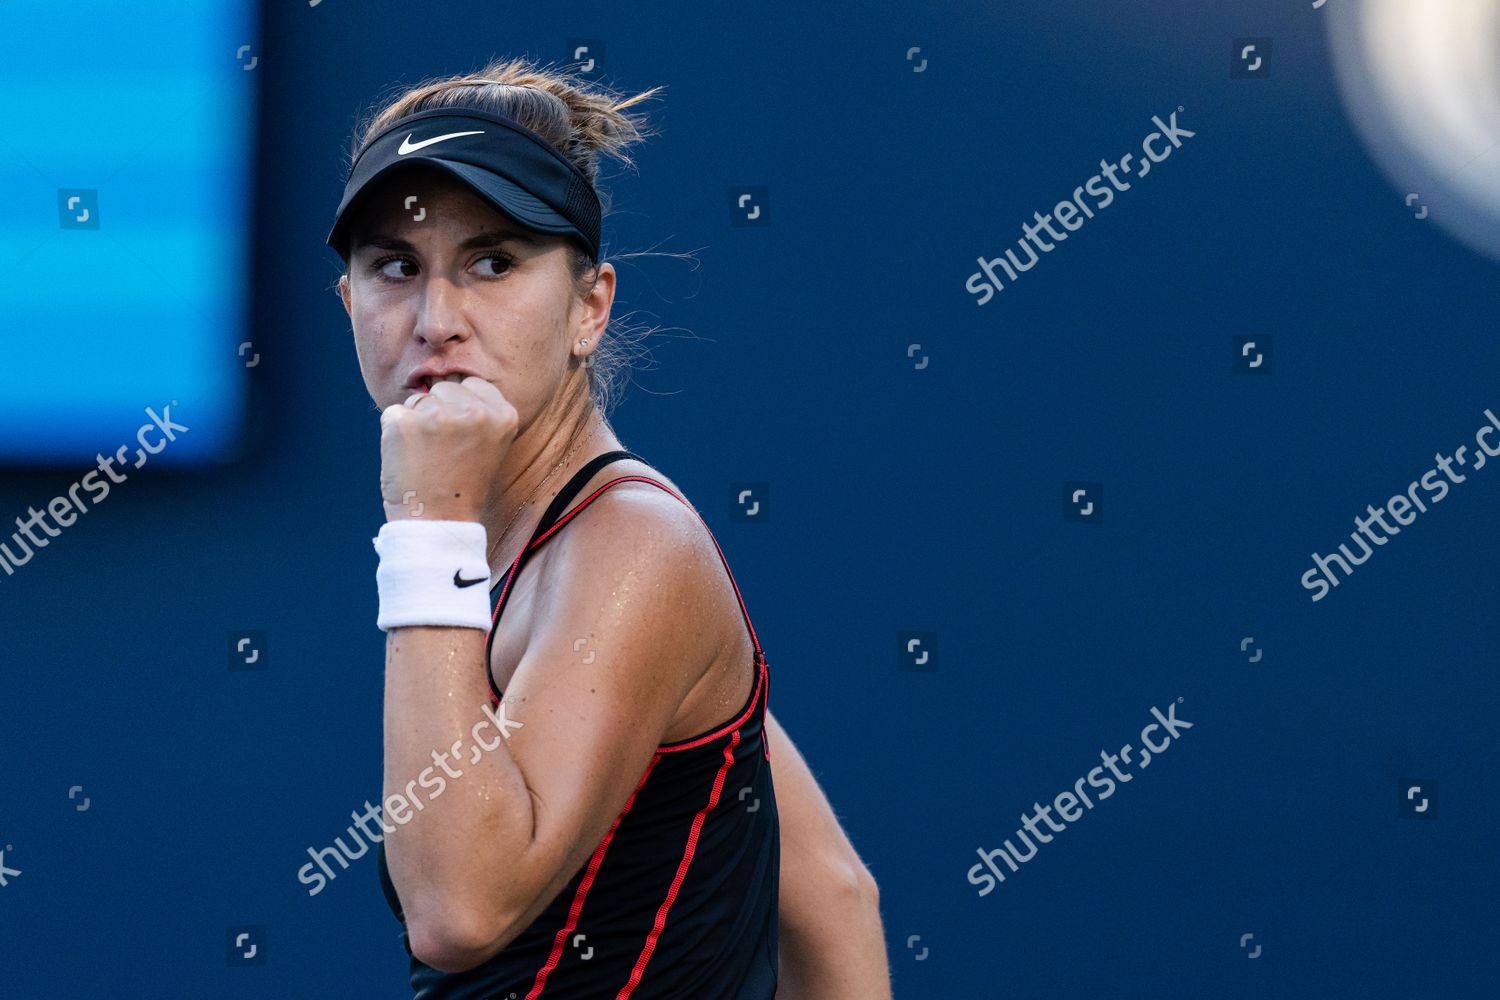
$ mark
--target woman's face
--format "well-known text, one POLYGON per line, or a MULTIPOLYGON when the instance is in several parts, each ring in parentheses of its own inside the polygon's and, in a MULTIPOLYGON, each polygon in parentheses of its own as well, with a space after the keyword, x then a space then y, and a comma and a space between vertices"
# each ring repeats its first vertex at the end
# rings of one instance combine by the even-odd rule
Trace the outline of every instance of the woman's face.
POLYGON ((351 321, 359 363, 370 397, 381 410, 427 388, 433 375, 455 370, 493 383, 517 410, 522 431, 555 400, 571 372, 586 391, 586 371, 570 362, 575 350, 580 358, 595 349, 607 321, 614 290, 614 267, 604 262, 593 290, 584 298, 577 297, 564 238, 529 230, 492 207, 462 183, 439 171, 416 169, 384 179, 365 204, 352 233, 349 273, 338 284, 351 321), (588 338, 588 348, 577 348, 579 338, 588 338))

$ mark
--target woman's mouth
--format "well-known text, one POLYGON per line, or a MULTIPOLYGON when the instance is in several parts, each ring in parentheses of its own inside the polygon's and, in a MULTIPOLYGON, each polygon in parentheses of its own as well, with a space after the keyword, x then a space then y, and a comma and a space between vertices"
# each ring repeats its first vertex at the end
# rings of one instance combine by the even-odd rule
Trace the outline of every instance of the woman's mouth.
POLYGON ((456 382, 461 382, 467 375, 457 372, 442 376, 430 375, 424 376, 412 387, 412 391, 419 393, 426 393, 430 392, 432 385, 439 381, 456 382))

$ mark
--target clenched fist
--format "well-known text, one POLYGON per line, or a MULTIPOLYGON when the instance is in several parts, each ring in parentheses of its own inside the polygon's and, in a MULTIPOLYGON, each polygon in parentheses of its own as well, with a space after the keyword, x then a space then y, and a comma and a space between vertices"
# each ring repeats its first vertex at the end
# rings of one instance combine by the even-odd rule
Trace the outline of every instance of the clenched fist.
POLYGON ((494 490, 499 467, 518 430, 518 413, 494 385, 476 376, 454 377, 434 383, 428 393, 414 393, 403 403, 389 406, 381 413, 381 492, 388 521, 416 516, 423 519, 481 521, 494 490))

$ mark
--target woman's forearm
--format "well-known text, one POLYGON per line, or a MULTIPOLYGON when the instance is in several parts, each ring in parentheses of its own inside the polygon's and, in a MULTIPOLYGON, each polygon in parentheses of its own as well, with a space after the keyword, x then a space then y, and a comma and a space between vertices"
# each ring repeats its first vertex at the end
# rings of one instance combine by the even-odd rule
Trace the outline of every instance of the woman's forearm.
POLYGON ((873 881, 866 876, 818 911, 817 918, 799 925, 782 921, 778 928, 779 978, 776 1000, 891 1000, 891 990, 885 940, 879 909, 879 897, 873 881))

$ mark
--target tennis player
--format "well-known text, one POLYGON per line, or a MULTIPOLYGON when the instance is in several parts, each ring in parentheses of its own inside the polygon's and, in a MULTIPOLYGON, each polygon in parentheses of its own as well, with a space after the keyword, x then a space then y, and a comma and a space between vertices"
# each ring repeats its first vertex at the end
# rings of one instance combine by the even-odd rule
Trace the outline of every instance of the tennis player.
POLYGON ((796 748, 768 712, 769 667, 740 590, 709 527, 673 483, 620 443, 605 417, 621 354, 608 327, 617 274, 601 253, 600 163, 645 136, 643 117, 623 113, 656 90, 627 99, 564 72, 518 59, 496 62, 476 74, 426 82, 388 101, 357 131, 348 182, 327 241, 345 263, 339 283, 366 387, 380 410, 381 488, 387 520, 376 537, 379 626, 386 634, 381 880, 409 953, 412 985, 420 1000, 771 1000, 880 1000, 891 996, 876 887, 796 748))

